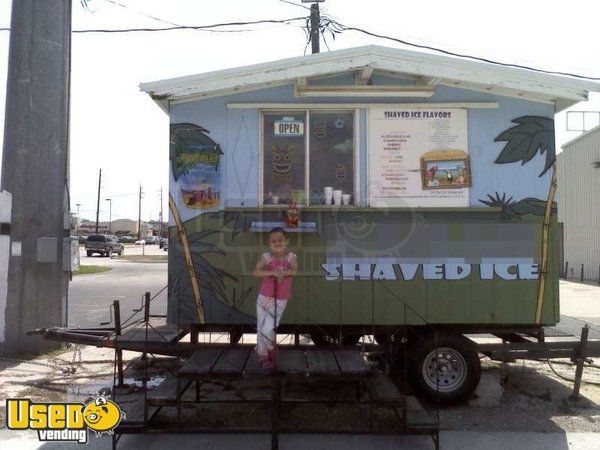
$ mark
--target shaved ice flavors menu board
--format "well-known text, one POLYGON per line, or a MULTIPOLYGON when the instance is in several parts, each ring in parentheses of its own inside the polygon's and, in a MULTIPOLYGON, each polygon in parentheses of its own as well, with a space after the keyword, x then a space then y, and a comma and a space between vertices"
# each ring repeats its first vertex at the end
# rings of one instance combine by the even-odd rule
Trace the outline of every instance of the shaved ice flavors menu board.
POLYGON ((422 207, 454 207, 469 206, 468 188, 471 184, 471 176, 467 145, 467 111, 463 109, 450 109, 374 107, 369 109, 368 134, 369 199, 371 206, 422 207))

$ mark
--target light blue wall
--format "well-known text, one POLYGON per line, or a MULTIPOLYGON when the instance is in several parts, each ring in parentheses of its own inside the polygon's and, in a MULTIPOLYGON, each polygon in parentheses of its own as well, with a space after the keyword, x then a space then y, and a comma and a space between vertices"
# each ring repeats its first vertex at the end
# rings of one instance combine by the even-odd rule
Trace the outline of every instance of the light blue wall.
MULTIPOLYGON (((553 105, 539 103, 451 87, 437 86, 434 95, 428 99, 338 98, 295 98, 292 85, 174 105, 171 109, 171 123, 190 122, 208 129, 213 140, 221 145, 225 154, 223 168, 224 196, 227 206, 245 205, 254 206, 258 204, 259 111, 247 109, 227 109, 227 103, 247 102, 266 103, 391 103, 395 104, 410 103, 498 102, 499 109, 468 109, 468 148, 471 161, 473 185, 470 190, 470 206, 484 206, 478 199, 486 198, 486 194, 505 193, 517 200, 529 197, 545 199, 547 194, 550 181, 550 170, 543 178, 538 177, 544 166, 545 156, 538 155, 524 166, 518 163, 500 165, 493 163, 505 143, 494 142, 494 138, 513 125, 510 120, 526 115, 534 115, 553 118, 553 105)), ((360 111, 360 182, 363 187, 366 182, 366 109, 360 111)), ((348 84, 353 83, 353 75, 344 74, 338 77, 321 78, 317 83, 329 85, 337 83, 348 84)), ((373 76, 374 84, 406 84, 407 80, 373 76)), ((196 215, 196 211, 181 207, 180 212, 184 221, 196 215)), ((365 203, 364 188, 361 203, 365 203)), ((172 177, 171 188, 175 188, 172 177)))

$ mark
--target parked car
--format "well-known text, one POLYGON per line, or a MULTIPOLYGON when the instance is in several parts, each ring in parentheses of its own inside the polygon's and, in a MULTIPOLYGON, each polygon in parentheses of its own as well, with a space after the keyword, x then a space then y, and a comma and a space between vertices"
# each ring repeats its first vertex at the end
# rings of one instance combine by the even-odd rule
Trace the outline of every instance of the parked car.
POLYGON ((147 242, 143 239, 140 239, 135 241, 135 245, 145 245, 146 243, 147 242))
POLYGON ((122 243, 133 243, 135 240, 135 238, 131 236, 123 236, 118 240, 122 243))
POLYGON ((124 245, 118 242, 118 237, 111 235, 89 235, 84 246, 88 257, 91 257, 95 253, 105 256, 111 257, 113 253, 117 253, 118 255, 122 255, 124 251, 124 245))
POLYGON ((168 239, 164 238, 162 238, 160 244, 160 249, 161 247, 164 251, 168 251, 168 239))
POLYGON ((159 238, 156 236, 149 236, 143 239, 145 239, 147 245, 155 245, 159 244, 159 238))

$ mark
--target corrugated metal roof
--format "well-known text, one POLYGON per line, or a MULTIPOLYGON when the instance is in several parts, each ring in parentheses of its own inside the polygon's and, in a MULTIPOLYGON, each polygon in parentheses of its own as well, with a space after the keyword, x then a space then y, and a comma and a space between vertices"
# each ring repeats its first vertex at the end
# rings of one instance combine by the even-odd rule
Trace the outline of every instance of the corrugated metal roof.
POLYGON ((589 91, 600 91, 600 83, 570 77, 553 75, 465 59, 373 45, 290 58, 264 63, 140 84, 140 89, 150 95, 164 108, 168 102, 188 101, 274 86, 289 84, 299 79, 321 76, 370 68, 379 71, 422 77, 426 81, 434 79, 433 83, 487 92, 537 101, 554 103, 557 111, 587 99, 589 91))

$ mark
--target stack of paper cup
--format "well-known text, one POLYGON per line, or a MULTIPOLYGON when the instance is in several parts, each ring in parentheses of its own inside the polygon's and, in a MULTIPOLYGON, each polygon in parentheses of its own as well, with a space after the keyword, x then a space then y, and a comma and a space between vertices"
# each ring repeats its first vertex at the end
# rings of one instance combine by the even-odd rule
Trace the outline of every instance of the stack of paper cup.
POLYGON ((331 187, 324 187, 324 197, 325 205, 332 205, 333 195, 333 188, 331 187))
POLYGON ((350 204, 351 194, 343 194, 342 197, 342 201, 343 205, 348 205, 350 204))
POLYGON ((333 199, 334 205, 341 205, 342 203, 342 190, 333 190, 333 199))

